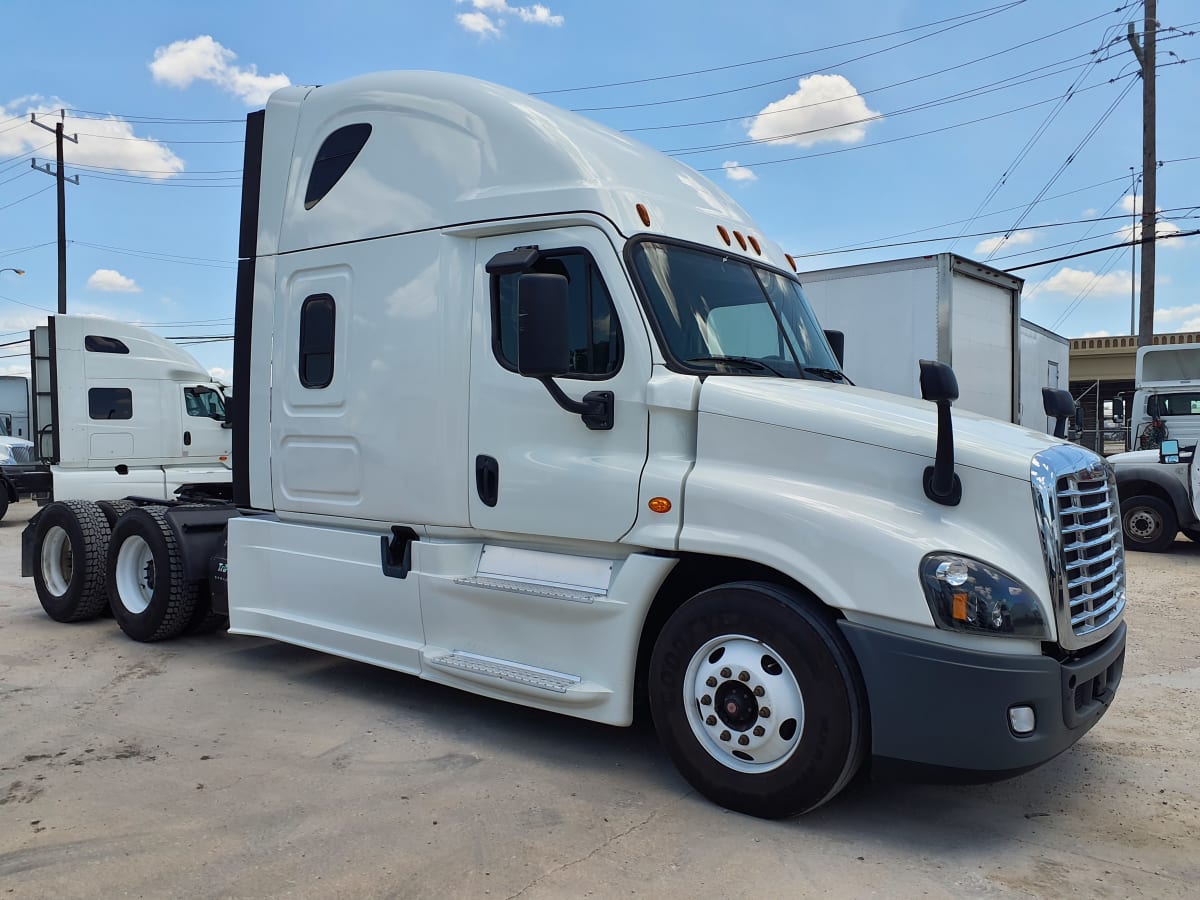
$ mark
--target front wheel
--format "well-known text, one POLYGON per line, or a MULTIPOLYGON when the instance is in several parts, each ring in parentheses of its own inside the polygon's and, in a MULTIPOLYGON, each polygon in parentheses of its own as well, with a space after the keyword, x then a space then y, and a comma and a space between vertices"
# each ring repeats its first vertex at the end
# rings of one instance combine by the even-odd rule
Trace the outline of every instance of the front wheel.
POLYGON ((820 606, 794 590, 766 583, 741 582, 710 589, 693 597, 671 616, 657 639, 650 661, 650 707, 659 737, 680 772, 698 791, 724 807, 759 817, 780 818, 811 811, 836 795, 853 777, 866 755, 868 733, 865 692, 850 649, 820 606))
POLYGON ((1122 522, 1125 544, 1128 549, 1151 552, 1162 552, 1174 542, 1178 529, 1175 512, 1168 503, 1154 496, 1144 495, 1121 501, 1122 522))

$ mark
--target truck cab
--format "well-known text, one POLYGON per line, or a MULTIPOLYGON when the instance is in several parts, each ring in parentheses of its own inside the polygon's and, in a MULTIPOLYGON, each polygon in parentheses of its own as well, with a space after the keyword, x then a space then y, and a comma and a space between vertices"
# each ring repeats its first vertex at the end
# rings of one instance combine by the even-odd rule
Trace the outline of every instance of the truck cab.
POLYGON ((1191 541, 1200 542, 1200 468, 1196 456, 1196 445, 1184 446, 1176 438, 1166 438, 1154 449, 1132 451, 1108 457, 1116 473, 1121 509, 1125 544, 1130 549, 1151 552, 1160 552, 1170 548, 1181 530, 1191 541))
MULTIPOLYGON (((233 503, 223 508, 153 507, 123 514, 103 555, 110 609, 130 637, 157 641, 183 632, 202 586, 233 633, 264 636, 345 656, 493 698, 622 726, 645 704, 669 755, 696 790, 733 810, 782 817, 814 809, 841 791, 869 759, 990 778, 1013 776, 1067 749, 1098 721, 1114 698, 1124 662, 1126 590, 1115 481, 1101 457, 1055 438, 951 407, 959 389, 949 366, 920 362, 922 401, 850 385, 806 300, 792 260, 725 192, 690 168, 595 123, 495 84, 441 73, 391 71, 320 87, 286 87, 248 117, 234 353, 233 503)), ((42 601, 52 615, 87 617, 100 608, 91 595, 68 608, 42 601)), ((62 529, 90 510, 54 505, 62 529)))
POLYGON ((1154 345, 1138 349, 1135 374, 1135 390, 1124 411, 1130 434, 1130 450, 1154 449, 1163 436, 1177 440, 1184 446, 1200 443, 1200 344, 1154 345))

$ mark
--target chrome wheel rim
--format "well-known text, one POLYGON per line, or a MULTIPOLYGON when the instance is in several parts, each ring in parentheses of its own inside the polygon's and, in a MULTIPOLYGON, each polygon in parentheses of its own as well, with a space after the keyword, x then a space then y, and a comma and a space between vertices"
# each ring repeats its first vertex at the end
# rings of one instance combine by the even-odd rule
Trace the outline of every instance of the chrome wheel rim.
POLYGON ((707 642, 693 655, 684 677, 683 700, 689 724, 698 741, 708 754, 728 768, 745 773, 761 773, 777 769, 792 756, 800 742, 804 727, 804 701, 798 682, 783 658, 766 643, 741 635, 723 635, 707 642))

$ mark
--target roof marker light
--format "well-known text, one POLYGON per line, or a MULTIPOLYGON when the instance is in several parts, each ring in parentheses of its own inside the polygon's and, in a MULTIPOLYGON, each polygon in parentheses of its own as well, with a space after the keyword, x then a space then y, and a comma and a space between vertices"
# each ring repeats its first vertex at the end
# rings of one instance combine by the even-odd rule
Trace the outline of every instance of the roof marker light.
POLYGON ((735 230, 733 234, 738 243, 743 251, 747 249, 747 244, 744 236, 740 232, 735 230))
POLYGON ((731 239, 729 233, 725 227, 718 224, 717 229, 720 236, 726 245, 731 245, 731 239))
POLYGON ((796 263, 793 257, 789 254, 785 254, 785 258, 794 272, 796 272, 797 268, 796 263))
POLYGON ((651 223, 649 214, 644 204, 638 203, 636 209, 643 225, 649 227, 651 223))
POLYGON ((752 235, 747 235, 748 239, 756 254, 761 256, 762 254, 761 248, 759 243, 757 239, 752 235))

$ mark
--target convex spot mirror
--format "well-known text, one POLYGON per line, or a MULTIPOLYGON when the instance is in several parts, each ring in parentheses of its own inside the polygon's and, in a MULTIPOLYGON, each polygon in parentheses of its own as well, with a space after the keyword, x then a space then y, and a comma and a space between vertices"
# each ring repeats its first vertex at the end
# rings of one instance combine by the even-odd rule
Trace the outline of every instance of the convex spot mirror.
POLYGON ((537 378, 554 377, 568 374, 570 363, 568 328, 568 280, 563 274, 525 273, 518 278, 518 340, 517 367, 520 375, 537 378))

